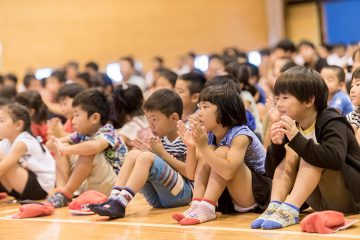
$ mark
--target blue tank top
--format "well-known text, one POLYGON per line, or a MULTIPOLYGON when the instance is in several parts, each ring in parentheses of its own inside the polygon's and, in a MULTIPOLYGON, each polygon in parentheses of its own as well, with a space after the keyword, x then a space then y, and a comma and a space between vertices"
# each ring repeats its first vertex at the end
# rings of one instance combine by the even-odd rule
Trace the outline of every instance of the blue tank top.
POLYGON ((244 157, 244 161, 247 166, 252 170, 259 173, 264 174, 265 170, 264 166, 265 164, 265 158, 266 156, 265 151, 260 141, 254 133, 246 126, 242 125, 243 126, 235 126, 228 131, 223 139, 221 140, 219 145, 216 144, 216 139, 215 135, 211 132, 208 133, 208 144, 217 147, 222 146, 226 146, 230 147, 233 139, 239 135, 245 135, 250 139, 250 143, 247 149, 244 157))

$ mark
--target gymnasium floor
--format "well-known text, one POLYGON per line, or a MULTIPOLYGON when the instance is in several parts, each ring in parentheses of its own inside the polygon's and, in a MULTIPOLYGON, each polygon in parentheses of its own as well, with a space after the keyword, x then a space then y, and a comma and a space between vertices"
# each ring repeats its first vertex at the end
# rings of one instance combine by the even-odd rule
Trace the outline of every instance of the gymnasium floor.
MULTIPOLYGON (((267 239, 300 239, 304 240, 343 239, 360 239, 360 222, 357 223, 349 229, 341 231, 335 234, 325 235, 304 233, 300 231, 299 225, 289 227, 285 229, 268 231, 260 230, 253 230, 249 228, 251 221, 257 217, 257 214, 229 215, 220 216, 217 220, 204 224, 186 227, 178 225, 171 217, 171 213, 178 211, 184 211, 186 207, 174 209, 153 209, 145 202, 139 193, 127 209, 127 218, 110 221, 106 218, 95 215, 85 216, 73 216, 68 213, 67 207, 55 210, 53 215, 46 217, 13 220, 10 216, 18 211, 19 204, 0 202, 0 239, 36 239, 40 240, 44 239, 48 240, 57 239, 78 239, 82 238, 87 240, 96 239, 116 239, 120 240, 127 239, 175 239, 210 240, 214 239, 229 240, 234 239, 239 240, 244 239, 248 240, 267 239)), ((360 219, 360 215, 351 215, 346 218, 360 219)))

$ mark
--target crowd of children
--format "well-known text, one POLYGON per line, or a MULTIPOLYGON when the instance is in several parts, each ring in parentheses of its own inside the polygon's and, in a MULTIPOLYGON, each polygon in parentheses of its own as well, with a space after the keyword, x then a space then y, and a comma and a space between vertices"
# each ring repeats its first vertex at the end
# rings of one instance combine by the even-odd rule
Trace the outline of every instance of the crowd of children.
POLYGON ((147 202, 155 208, 169 208, 190 205, 183 213, 174 213, 172 217, 181 225, 198 224, 216 219, 216 210, 224 214, 254 212, 262 213, 251 224, 251 228, 276 229, 299 223, 299 212, 310 206, 313 211, 334 210, 346 213, 360 213, 360 205, 360 140, 360 48, 350 53, 347 61, 342 61, 346 57, 318 51, 312 42, 303 41, 297 46, 286 38, 272 48, 261 50, 262 61, 259 67, 249 63, 246 53, 234 48, 226 48, 222 54, 211 54, 208 70, 203 72, 194 66, 195 53, 185 54, 177 69, 166 68, 162 57, 154 57, 154 66, 144 79, 133 58, 126 56, 119 59, 123 81, 115 85, 106 74, 100 72, 96 62, 86 63, 84 72, 79 72, 79 64, 70 61, 63 69, 54 71, 49 77, 40 81, 31 73, 25 74, 23 92, 16 91, 17 78, 12 73, 0 78, 0 190, 20 200, 29 199, 36 200, 45 199, 56 208, 67 206, 73 198, 87 190, 95 190, 109 196, 106 202, 87 206, 93 213, 112 218, 123 218, 128 204, 137 193, 142 193, 147 202))

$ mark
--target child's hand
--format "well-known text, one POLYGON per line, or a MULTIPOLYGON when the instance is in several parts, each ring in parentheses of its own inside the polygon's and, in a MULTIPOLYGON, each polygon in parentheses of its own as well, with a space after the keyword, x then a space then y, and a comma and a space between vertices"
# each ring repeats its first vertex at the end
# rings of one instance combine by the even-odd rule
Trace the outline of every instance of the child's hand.
POLYGON ((57 137, 62 137, 63 131, 64 133, 63 124, 62 125, 61 120, 58 118, 53 118, 47 121, 48 131, 48 137, 54 136, 57 137))
POLYGON ((57 153, 58 149, 57 151, 57 147, 55 143, 55 139, 54 137, 50 137, 48 141, 46 142, 46 146, 49 150, 49 151, 53 153, 57 153))
POLYGON ((159 156, 162 156, 165 151, 165 150, 159 137, 153 136, 155 137, 150 137, 149 140, 149 146, 150 146, 149 150, 159 156))
POLYGON ((202 148, 208 145, 208 138, 206 130, 205 130, 204 126, 202 126, 199 120, 192 120, 190 124, 192 136, 196 145, 196 147, 201 148, 202 148))
POLYGON ((190 129, 188 129, 185 125, 183 121, 179 120, 177 123, 177 127, 178 131, 177 132, 180 137, 185 145, 188 147, 186 148, 191 148, 195 147, 195 142, 190 129))
POLYGON ((151 149, 150 148, 150 147, 148 143, 141 140, 142 139, 137 138, 135 139, 130 141, 129 145, 133 148, 136 149, 143 151, 151 149))
POLYGON ((289 117, 285 115, 284 115, 280 117, 280 124, 281 126, 280 131, 286 135, 290 142, 292 140, 299 131, 294 120, 289 117))
POLYGON ((268 114, 270 122, 275 122, 279 121, 280 116, 278 111, 276 107, 276 103, 274 98, 272 98, 268 97, 266 100, 266 107, 268 114))
POLYGON ((283 143, 284 135, 284 133, 280 131, 281 126, 280 122, 276 122, 272 124, 270 130, 271 141, 275 144, 280 145, 283 143))
POLYGON ((58 138, 54 138, 53 136, 52 140, 53 138, 54 143, 59 154, 64 155, 68 154, 66 152, 66 145, 61 142, 58 138))

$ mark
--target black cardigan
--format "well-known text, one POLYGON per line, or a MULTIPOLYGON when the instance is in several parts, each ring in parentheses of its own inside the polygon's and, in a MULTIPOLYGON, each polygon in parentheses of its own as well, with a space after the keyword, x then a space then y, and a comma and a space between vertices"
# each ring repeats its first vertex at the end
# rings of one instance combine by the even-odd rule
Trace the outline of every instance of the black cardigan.
POLYGON ((266 175, 272 178, 276 168, 285 156, 285 145, 288 141, 288 146, 294 150, 303 160, 314 166, 325 169, 329 169, 342 172, 344 177, 346 187, 351 194, 356 212, 360 212, 360 147, 355 137, 353 129, 349 122, 334 109, 328 108, 318 113, 315 126, 315 132, 316 138, 319 144, 315 144, 313 140, 308 140, 299 133, 289 142, 286 138, 283 145, 279 145, 271 144, 268 149, 265 163, 266 175))

